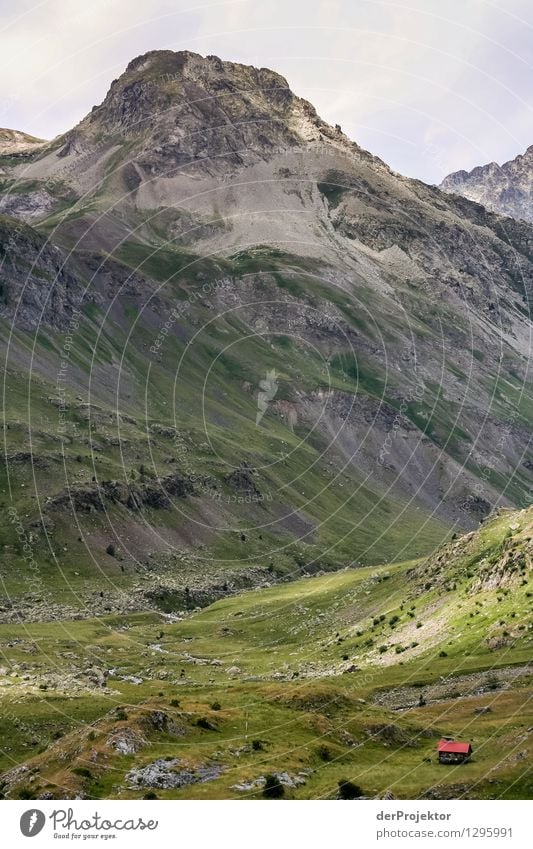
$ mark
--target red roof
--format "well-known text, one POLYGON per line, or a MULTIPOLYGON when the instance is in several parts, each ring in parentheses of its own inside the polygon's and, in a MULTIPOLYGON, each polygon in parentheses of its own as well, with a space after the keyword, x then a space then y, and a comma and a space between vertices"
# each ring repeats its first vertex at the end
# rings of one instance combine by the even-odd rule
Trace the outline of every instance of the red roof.
POLYGON ((472 750, 471 744, 467 742, 461 742, 444 740, 440 740, 438 744, 438 752, 451 753, 469 754, 472 750))

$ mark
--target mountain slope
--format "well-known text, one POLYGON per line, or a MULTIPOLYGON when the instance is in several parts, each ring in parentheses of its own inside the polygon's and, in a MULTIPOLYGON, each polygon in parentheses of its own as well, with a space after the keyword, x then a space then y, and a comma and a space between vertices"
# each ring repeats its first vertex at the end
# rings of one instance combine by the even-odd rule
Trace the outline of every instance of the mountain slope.
POLYGON ((524 153, 500 166, 494 162, 474 168, 470 173, 463 170, 448 175, 439 186, 443 191, 461 195, 484 206, 488 209, 518 219, 522 219, 529 222, 533 221, 533 192, 532 188, 533 162, 533 146, 530 146, 524 153))
POLYGON ((1 240, 2 334, 6 348, 4 497, 23 519, 43 575, 38 594, 16 580, 25 566, 15 522, 5 530, 3 578, 10 598, 2 617, 53 618, 77 611, 181 608, 187 587, 192 607, 251 583, 268 582, 354 563, 378 563, 426 554, 455 528, 472 528, 498 504, 529 504, 532 397, 528 374, 531 326, 528 303, 533 271, 533 232, 527 224, 504 220, 477 205, 400 176, 326 123, 274 73, 194 54, 161 51, 134 60, 99 105, 71 131, 20 160, 3 156, 1 240))

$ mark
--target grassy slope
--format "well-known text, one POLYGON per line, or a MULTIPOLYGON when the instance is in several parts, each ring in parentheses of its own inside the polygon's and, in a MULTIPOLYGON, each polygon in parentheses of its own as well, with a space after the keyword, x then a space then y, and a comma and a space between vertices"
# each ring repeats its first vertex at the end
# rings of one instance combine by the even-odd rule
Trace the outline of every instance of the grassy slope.
MULTIPOLYGON (((10 344, 29 358, 33 351, 33 373, 30 380, 9 360, 5 377, 6 455, 32 451, 36 463, 11 461, 1 471, 0 488, 6 504, 12 499, 20 515, 34 521, 46 499, 73 485, 90 485, 93 475, 99 480, 132 480, 143 464, 151 475, 163 477, 173 471, 214 476, 225 493, 224 475, 244 460, 259 468, 258 484, 263 493, 274 493, 274 502, 249 511, 228 506, 219 524, 238 529, 263 525, 264 546, 252 539, 245 553, 234 532, 207 540, 218 569, 244 569, 255 559, 259 568, 270 568, 274 549, 279 572, 297 571, 304 562, 312 569, 334 567, 353 561, 372 563, 427 553, 448 534, 446 527, 414 506, 402 507, 390 493, 384 495, 352 465, 333 476, 328 464, 333 446, 308 423, 292 428, 269 412, 258 429, 255 425, 257 380, 274 365, 283 364, 278 398, 291 402, 297 395, 331 387, 379 399, 385 387, 378 370, 341 348, 332 355, 328 375, 324 373, 324 352, 313 352, 286 336, 250 336, 248 327, 237 317, 217 318, 216 324, 202 303, 193 303, 188 318, 165 340, 158 358, 146 354, 167 314, 164 310, 150 319, 150 288, 140 318, 138 306, 114 306, 111 319, 95 304, 88 304, 71 348, 66 439, 58 439, 59 414, 49 400, 56 394, 54 378, 61 362, 64 333, 42 328, 36 338, 16 330, 10 344), (278 520, 295 511, 316 530, 304 539, 278 520), (187 456, 179 455, 171 433, 146 432, 161 422, 167 428, 176 425, 187 442, 187 456), (290 549, 295 536, 300 537, 299 552, 290 549), (205 395, 198 391, 209 374, 205 395), (126 417, 117 422, 116 405, 126 417), (88 414, 84 402, 89 398, 93 406, 88 414), (188 348, 193 333, 199 336, 188 348)), ((128 575, 135 575, 136 518, 121 508, 111 508, 108 516, 53 516, 56 528, 52 541, 36 534, 34 545, 45 583, 56 598, 74 604, 73 592, 85 592, 102 573, 128 586, 128 575), (117 527, 122 535, 126 578, 104 553, 108 543, 115 540, 117 527)), ((165 282, 177 274, 174 296, 184 298, 199 272, 209 280, 222 274, 248 275, 268 263, 270 270, 288 259, 245 252, 228 261, 192 263, 189 271, 179 271, 192 260, 190 256, 160 249, 153 255, 141 244, 128 244, 119 254, 120 261, 165 282)), ((6 558, 2 569, 7 595, 16 597, 25 568, 13 529, 3 530, 6 558)), ((144 522, 178 533, 203 510, 198 498, 178 511, 147 513, 144 522)), ((275 272, 279 286, 316 287, 316 297, 325 298, 325 290, 308 279, 300 283, 275 272)), ((329 295, 340 309, 350 312, 350 300, 335 290, 329 295)))
POLYGON ((3 680, 3 732, 11 745, 4 757, 4 768, 34 755, 29 764, 39 771, 21 776, 7 792, 11 796, 47 789, 59 796, 82 791, 92 796, 140 797, 147 791, 128 788, 123 779, 129 768, 174 756, 190 766, 217 765, 224 768, 218 779, 175 790, 157 790, 159 797, 246 798, 260 791, 233 790, 234 785, 272 771, 305 772, 305 784, 286 792, 298 798, 331 796, 340 778, 353 778, 370 796, 388 791, 401 798, 423 795, 520 798, 531 793, 526 765, 530 749, 531 643, 530 542, 533 520, 532 510, 518 514, 504 513, 486 525, 480 533, 458 540, 423 562, 345 571, 255 591, 226 599, 176 624, 154 615, 0 628, 0 638, 9 665, 3 680), (443 733, 471 740, 476 751, 472 763, 460 768, 438 766, 434 755, 436 740, 443 733), (112 731, 143 734, 148 743, 135 755, 119 755, 107 742, 112 731), (68 684, 66 678, 93 664, 110 670, 107 689, 94 688, 83 675, 68 684), (147 718, 160 708, 181 727, 182 735, 154 730, 147 718), (522 666, 523 674, 510 684, 509 669, 522 666), (390 709, 408 699, 412 708, 400 712, 390 709), (66 734, 48 748, 57 729, 66 734), (142 684, 123 680, 130 675, 142 677, 142 684), (198 719, 207 720, 212 730, 197 726, 198 719))

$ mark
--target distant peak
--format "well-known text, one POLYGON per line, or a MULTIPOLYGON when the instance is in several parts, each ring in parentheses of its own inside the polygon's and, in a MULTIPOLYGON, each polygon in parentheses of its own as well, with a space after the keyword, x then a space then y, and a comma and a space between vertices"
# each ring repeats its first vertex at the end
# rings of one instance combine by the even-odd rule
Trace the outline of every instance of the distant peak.
POLYGON ((482 204, 489 209, 515 218, 533 222, 533 144, 522 153, 500 165, 494 161, 482 166, 478 166, 467 172, 463 170, 448 175, 442 182, 440 186, 444 191, 461 194, 469 199, 482 204))
POLYGON ((22 131, 5 128, 0 128, 0 155, 8 155, 21 153, 25 153, 47 143, 47 141, 33 136, 22 131))

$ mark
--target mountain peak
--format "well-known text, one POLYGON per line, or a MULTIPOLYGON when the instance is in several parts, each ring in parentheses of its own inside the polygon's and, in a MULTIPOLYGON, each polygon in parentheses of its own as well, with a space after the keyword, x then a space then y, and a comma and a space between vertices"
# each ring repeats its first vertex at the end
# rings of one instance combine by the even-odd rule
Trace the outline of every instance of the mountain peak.
POLYGON ((482 204, 490 210, 519 219, 533 222, 533 144, 522 154, 500 165, 495 162, 473 168, 470 172, 462 170, 450 174, 442 181, 440 188, 449 193, 455 193, 482 204))
POLYGON ((122 75, 113 81, 105 98, 70 132, 63 137, 63 146, 56 155, 61 159, 76 154, 85 156, 126 141, 132 145, 131 158, 136 164, 137 176, 170 173, 176 168, 188 167, 198 173, 208 169, 211 175, 221 174, 269 157, 281 149, 292 150, 314 142, 327 141, 348 151, 360 150, 337 127, 333 128, 321 119, 312 105, 292 92, 286 79, 272 70, 223 60, 216 56, 204 57, 192 51, 150 51, 133 59, 122 75))

